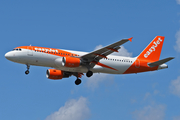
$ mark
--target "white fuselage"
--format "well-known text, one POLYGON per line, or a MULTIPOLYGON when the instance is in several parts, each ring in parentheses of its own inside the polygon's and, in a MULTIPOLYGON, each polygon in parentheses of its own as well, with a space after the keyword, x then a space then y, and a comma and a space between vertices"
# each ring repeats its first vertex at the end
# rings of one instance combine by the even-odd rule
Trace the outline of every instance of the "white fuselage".
POLYGON ((118 56, 110 55, 114 52, 119 52, 120 46, 125 43, 132 40, 132 38, 127 39, 123 39, 107 46, 101 48, 88 53, 89 52, 82 52, 78 51, 66 50, 52 48, 33 46, 23 46, 17 47, 11 51, 5 54, 5 56, 8 60, 19 63, 27 65, 27 69, 25 72, 26 75, 29 74, 30 65, 50 67, 55 69, 49 69, 45 72, 48 79, 56 80, 69 77, 73 75, 77 78, 75 82, 76 85, 80 85, 81 81, 80 79, 85 72, 87 77, 91 77, 95 73, 121 74, 127 74, 145 72, 163 69, 169 67, 165 63, 175 58, 174 57, 170 57, 160 60, 159 60, 164 39, 164 36, 156 36, 151 42, 138 56, 133 58, 129 57, 118 56))
MULTIPOLYGON (((75 67, 66 67, 62 66, 62 56, 52 55, 54 54, 48 54, 43 52, 39 52, 27 49, 22 49, 20 50, 14 50, 9 52, 5 54, 5 56, 8 60, 19 63, 24 64, 39 66, 50 67, 61 70, 65 71, 74 72, 86 73, 88 71, 87 67, 83 66, 75 67)), ((110 55, 106 58, 108 59, 104 58, 99 61, 102 64, 108 66, 108 67, 101 66, 99 65, 95 65, 91 70, 92 72, 97 73, 103 73, 118 74, 122 74, 136 61, 137 57, 134 58, 117 56, 111 55, 110 55)), ((87 52, 82 52, 69 50, 65 50, 65 51, 70 52, 74 54, 78 54, 80 56, 87 54, 87 52)))

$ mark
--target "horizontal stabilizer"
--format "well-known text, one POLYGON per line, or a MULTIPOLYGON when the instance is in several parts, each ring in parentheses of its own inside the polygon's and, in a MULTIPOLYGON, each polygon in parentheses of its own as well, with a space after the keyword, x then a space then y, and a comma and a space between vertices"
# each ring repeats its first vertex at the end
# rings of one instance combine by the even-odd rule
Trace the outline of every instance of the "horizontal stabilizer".
POLYGON ((152 63, 148 63, 149 66, 152 67, 158 66, 163 64, 175 58, 173 57, 168 57, 170 58, 166 58, 152 63))

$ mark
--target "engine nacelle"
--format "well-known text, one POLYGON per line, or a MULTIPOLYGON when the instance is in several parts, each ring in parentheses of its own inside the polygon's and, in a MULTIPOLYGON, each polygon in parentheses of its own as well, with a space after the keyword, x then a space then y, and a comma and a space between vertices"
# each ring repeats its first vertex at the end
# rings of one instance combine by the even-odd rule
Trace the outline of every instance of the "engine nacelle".
POLYGON ((49 79, 57 80, 58 79, 62 79, 64 75, 63 72, 64 71, 53 69, 48 69, 46 73, 46 77, 49 79))
POLYGON ((62 66, 69 67, 79 67, 81 63, 81 62, 80 58, 70 57, 63 57, 62 62, 62 66))

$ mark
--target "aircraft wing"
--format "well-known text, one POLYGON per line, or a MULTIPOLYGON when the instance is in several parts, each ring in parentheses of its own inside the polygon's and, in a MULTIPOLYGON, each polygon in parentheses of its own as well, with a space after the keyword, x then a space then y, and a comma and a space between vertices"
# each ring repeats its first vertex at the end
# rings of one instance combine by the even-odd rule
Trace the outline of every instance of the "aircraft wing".
POLYGON ((127 42, 128 41, 132 41, 132 38, 128 38, 130 39, 123 39, 119 41, 114 43, 107 46, 94 51, 89 53, 82 56, 81 57, 83 60, 89 63, 92 62, 98 62, 100 59, 105 58, 110 54, 114 52, 118 52, 118 49, 120 49, 120 45, 121 45, 127 42))

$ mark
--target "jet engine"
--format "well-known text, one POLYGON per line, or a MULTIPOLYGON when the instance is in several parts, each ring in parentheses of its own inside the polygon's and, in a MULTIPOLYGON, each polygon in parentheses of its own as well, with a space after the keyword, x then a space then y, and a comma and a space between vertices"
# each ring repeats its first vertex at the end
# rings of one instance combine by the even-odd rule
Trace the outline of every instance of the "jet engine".
POLYGON ((79 67, 81 63, 81 62, 80 58, 70 57, 63 57, 62 62, 62 66, 69 67, 79 67))
POLYGON ((54 69, 48 69, 46 73, 46 77, 49 79, 57 80, 58 79, 66 78, 70 76, 71 75, 63 71, 54 69))

